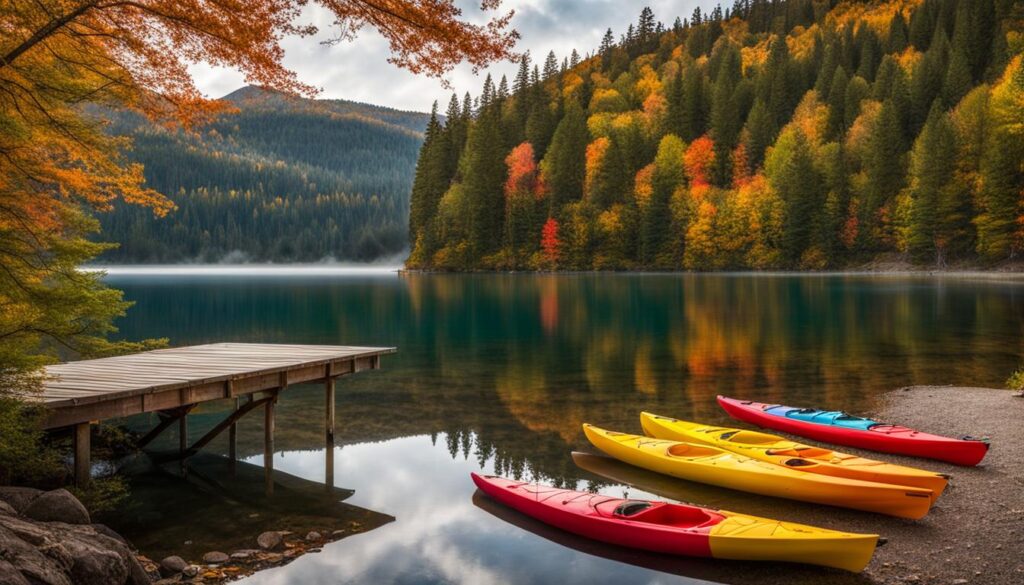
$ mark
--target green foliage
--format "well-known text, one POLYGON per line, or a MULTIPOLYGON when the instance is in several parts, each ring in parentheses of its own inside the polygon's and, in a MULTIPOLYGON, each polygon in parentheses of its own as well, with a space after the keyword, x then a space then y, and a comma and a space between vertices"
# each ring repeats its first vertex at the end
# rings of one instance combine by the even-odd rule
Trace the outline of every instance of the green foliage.
POLYGON ((398 253, 408 246, 408 223, 427 223, 454 169, 442 155, 451 146, 440 135, 435 118, 430 154, 415 172, 424 176, 410 210, 409 192, 428 116, 339 101, 301 101, 249 87, 229 96, 240 112, 225 115, 194 132, 171 131, 125 114, 115 114, 111 132, 130 135, 135 143, 127 156, 143 165, 148 185, 169 196, 179 208, 161 219, 136 206, 117 204, 110 213, 100 214, 103 239, 121 242, 120 247, 106 251, 99 260, 112 263, 219 261, 229 256, 254 261, 369 260, 398 253))
MULTIPOLYGON (((981 257, 1002 261, 1024 250, 1021 152, 995 145, 1019 144, 1021 109, 1013 51, 1024 47, 1020 14, 1004 0, 985 0, 974 15, 967 0, 924 0, 896 12, 889 3, 867 3, 852 10, 846 2, 791 1, 735 3, 728 25, 721 10, 695 13, 669 30, 660 30, 648 9, 618 42, 608 33, 596 56, 539 77, 523 65, 507 99, 487 81, 478 110, 462 117, 471 129, 459 171, 449 175, 434 223, 412 234, 414 264, 436 267, 498 267, 501 257, 542 258, 541 224, 557 225, 557 267, 575 269, 654 269, 829 268, 860 263, 879 253, 908 252, 908 259, 930 264, 981 257), (502 214, 514 209, 496 198, 505 175, 496 163, 514 145, 492 128, 514 134, 520 126, 537 150, 542 186, 530 211, 514 207, 516 218, 534 217, 530 230, 500 230, 502 214), (436 253, 421 254, 419 242, 432 242, 436 253)), ((430 177, 417 175, 414 199, 430 185, 430 177)), ((422 150, 421 165, 434 151, 429 142, 422 150)))
POLYGON ((1006 380, 1005 384, 1008 389, 1020 391, 1024 392, 1024 367, 1016 371, 1006 380))

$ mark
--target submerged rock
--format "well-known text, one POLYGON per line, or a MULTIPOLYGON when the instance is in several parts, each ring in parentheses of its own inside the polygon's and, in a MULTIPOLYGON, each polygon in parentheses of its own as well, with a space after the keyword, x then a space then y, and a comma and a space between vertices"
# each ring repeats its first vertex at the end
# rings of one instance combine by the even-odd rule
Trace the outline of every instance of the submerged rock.
POLYGON ((182 558, 176 555, 172 555, 163 559, 159 564, 160 573, 165 576, 169 576, 183 572, 188 567, 188 563, 182 558))
POLYGON ((269 531, 261 533, 257 538, 257 543, 260 548, 264 550, 275 550, 282 546, 283 540, 281 533, 274 531, 269 531))
POLYGON ((218 565, 228 562, 230 558, 227 554, 219 551, 211 551, 202 556, 202 561, 207 564, 218 565))

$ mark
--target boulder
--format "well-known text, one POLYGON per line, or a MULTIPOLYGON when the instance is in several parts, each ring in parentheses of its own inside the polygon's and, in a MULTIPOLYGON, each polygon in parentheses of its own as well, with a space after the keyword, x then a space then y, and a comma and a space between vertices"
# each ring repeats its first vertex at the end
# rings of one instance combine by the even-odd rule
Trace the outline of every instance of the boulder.
POLYGON ((257 543, 260 548, 264 550, 274 550, 280 548, 283 543, 283 538, 280 532, 272 531, 268 531, 260 534, 257 538, 257 543))
POLYGON ((228 562, 230 558, 227 554, 219 551, 212 551, 203 555, 202 560, 205 564, 218 565, 228 562))
MULTIPOLYGON (((101 531, 89 524, 75 524, 38 519, 25 515, 12 515, 5 508, 0 515, 0 560, 0 585, 21 585, 25 582, 36 585, 149 585, 150 579, 122 538, 108 535, 109 529, 101 531)), ((38 507, 40 502, 48 499, 73 511, 62 514, 64 518, 78 513, 73 504, 82 505, 63 489, 38 495, 25 506, 26 512, 38 507)), ((37 510, 32 514, 49 518, 37 510)), ((83 508, 79 517, 88 517, 83 508)))
POLYGON ((43 493, 34 498, 21 512, 26 517, 43 522, 61 522, 69 524, 89 524, 90 520, 88 512, 78 499, 65 489, 58 489, 43 493))
POLYGON ((181 573, 189 566, 187 562, 179 556, 173 555, 165 558, 159 563, 159 568, 161 575, 168 576, 181 573))
POLYGON ((44 492, 38 489, 25 487, 4 486, 0 488, 0 501, 4 501, 20 514, 30 502, 44 492))
POLYGON ((15 566, 0 558, 0 585, 31 585, 28 581, 15 566))

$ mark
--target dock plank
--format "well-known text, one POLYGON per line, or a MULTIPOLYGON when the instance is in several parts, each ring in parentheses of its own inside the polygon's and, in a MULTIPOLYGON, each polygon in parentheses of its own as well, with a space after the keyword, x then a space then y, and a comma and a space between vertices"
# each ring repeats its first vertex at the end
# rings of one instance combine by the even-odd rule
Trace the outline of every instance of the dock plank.
MULTIPOLYGON (((182 389, 182 400, 193 397, 192 388, 205 387, 200 395, 221 397, 215 384, 223 384, 225 389, 237 381, 252 393, 266 387, 266 379, 308 380, 318 374, 316 367, 324 367, 322 379, 329 373, 333 376, 379 366, 379 356, 395 353, 396 347, 378 347, 284 344, 262 344, 226 342, 155 350, 134 354, 63 363, 46 367, 46 375, 40 399, 51 412, 52 426, 62 426, 75 421, 123 415, 128 412, 145 412, 147 397, 140 405, 138 397, 155 393, 164 398, 171 392, 182 389), (331 364, 352 364, 340 369, 331 364)), ((168 399, 162 398, 153 404, 165 404, 168 399)))

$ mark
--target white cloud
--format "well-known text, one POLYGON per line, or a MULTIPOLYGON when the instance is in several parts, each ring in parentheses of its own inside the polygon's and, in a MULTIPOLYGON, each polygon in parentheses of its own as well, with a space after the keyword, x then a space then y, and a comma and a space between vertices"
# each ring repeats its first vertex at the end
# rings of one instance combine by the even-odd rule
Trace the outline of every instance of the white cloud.
MULTIPOLYGON (((315 24, 320 30, 317 36, 309 38, 287 37, 284 41, 286 66, 297 72, 300 80, 322 89, 321 97, 353 100, 409 110, 428 111, 433 100, 439 100, 442 110, 451 92, 435 79, 414 75, 387 62, 389 54, 387 40, 369 27, 362 30, 354 41, 328 45, 321 42, 332 37, 333 18, 320 6, 307 6, 300 21, 315 24)), ((501 10, 515 9, 516 13, 511 25, 522 34, 516 51, 529 50, 536 60, 542 61, 550 49, 561 59, 576 48, 581 55, 596 48, 605 30, 610 26, 617 37, 635 20, 643 6, 650 5, 658 19, 670 26, 676 16, 688 17, 697 4, 706 10, 716 3, 708 0, 654 0, 646 2, 632 2, 617 0, 504 0, 501 10)), ((220 97, 246 84, 242 75, 236 71, 199 64, 191 68, 199 88, 209 97, 220 97)), ((468 66, 460 66, 448 76, 459 96, 467 92, 478 95, 485 73, 475 77, 468 66)), ((466 19, 481 23, 491 14, 479 11, 479 1, 458 0, 466 19)), ((503 74, 513 76, 517 65, 499 62, 488 70, 498 79, 503 74)))

